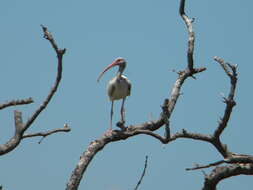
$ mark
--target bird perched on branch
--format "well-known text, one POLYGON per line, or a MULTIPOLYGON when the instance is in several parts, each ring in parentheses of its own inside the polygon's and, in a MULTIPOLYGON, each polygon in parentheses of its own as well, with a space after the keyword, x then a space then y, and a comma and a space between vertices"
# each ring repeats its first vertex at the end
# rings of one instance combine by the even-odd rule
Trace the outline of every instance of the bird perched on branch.
POLYGON ((110 126, 109 130, 112 130, 112 125, 113 109, 114 101, 122 99, 121 112, 121 122, 124 123, 125 121, 125 111, 124 106, 125 100, 127 96, 130 96, 131 90, 131 84, 127 77, 122 74, 127 64, 126 60, 124 58, 118 57, 120 58, 115 59, 111 64, 107 66, 104 70, 99 76, 97 80, 99 82, 104 73, 113 67, 118 66, 119 68, 116 76, 109 81, 107 89, 107 92, 111 102, 110 122, 110 126))

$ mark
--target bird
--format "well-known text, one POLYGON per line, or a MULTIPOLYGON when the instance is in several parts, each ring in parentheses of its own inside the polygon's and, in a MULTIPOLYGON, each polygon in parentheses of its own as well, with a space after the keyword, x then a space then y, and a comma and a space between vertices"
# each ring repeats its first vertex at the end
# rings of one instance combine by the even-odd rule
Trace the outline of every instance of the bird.
POLYGON ((121 100, 122 98, 121 111, 121 122, 124 123, 125 123, 125 110, 124 106, 125 102, 127 96, 130 96, 131 92, 131 83, 129 79, 125 76, 124 77, 123 73, 126 67, 127 63, 125 59, 121 57, 118 57, 109 65, 101 72, 97 80, 98 83, 105 72, 106 72, 110 69, 116 66, 118 66, 118 71, 115 77, 111 79, 108 83, 107 89, 107 93, 111 102, 110 122, 109 132, 110 131, 112 131, 112 123, 113 113, 114 101, 117 100, 121 100))

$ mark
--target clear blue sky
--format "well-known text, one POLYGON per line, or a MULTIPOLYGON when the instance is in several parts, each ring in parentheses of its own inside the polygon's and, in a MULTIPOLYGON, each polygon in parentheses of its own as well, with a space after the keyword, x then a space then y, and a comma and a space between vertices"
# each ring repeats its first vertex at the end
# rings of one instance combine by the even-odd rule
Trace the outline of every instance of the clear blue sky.
MULTIPOLYGON (((110 104, 106 92, 107 81, 115 75, 116 69, 107 73, 98 85, 96 81, 99 73, 118 56, 124 57, 129 63, 125 73, 132 82, 133 87, 131 97, 126 100, 126 112, 127 124, 137 124, 158 117, 163 99, 167 98, 177 75, 170 71, 184 69, 186 65, 187 33, 186 28, 178 13, 179 0, 162 1, 146 0, 112 0, 102 1, 94 0, 78 1, 47 0, 41 1, 23 0, 1 1, 0 12, 1 29, 0 34, 1 89, 0 102, 20 98, 34 97, 35 104, 10 108, 0 112, 0 143, 5 143, 12 135, 14 131, 13 109, 22 110, 25 121, 46 96, 54 81, 56 72, 56 55, 48 42, 42 38, 41 24, 46 25, 53 34, 59 46, 68 49, 64 58, 63 79, 58 91, 47 108, 40 116, 29 130, 29 132, 36 132, 63 127, 63 123, 68 123, 72 129, 71 133, 53 135, 45 139, 41 145, 37 144, 40 138, 24 139, 19 147, 10 153, 1 157, 0 183, 6 190, 17 189, 64 189, 67 182, 82 153, 91 141, 101 136, 108 129, 110 104)), ((251 84, 253 31, 252 14, 253 1, 247 0, 243 1, 233 0, 194 1, 188 0, 186 9, 189 16, 196 18, 194 26, 196 32, 195 65, 207 67, 207 71, 198 75, 196 80, 191 79, 187 80, 182 90, 183 94, 179 100, 171 121, 171 131, 175 132, 184 128, 192 132, 211 133, 217 126, 218 119, 223 113, 225 105, 221 101, 221 93, 227 94, 229 89, 229 80, 220 67, 212 59, 217 55, 232 63, 239 65, 239 79, 236 99, 237 103, 228 127, 222 137, 223 142, 229 145, 232 152, 252 154, 252 130, 251 122, 253 93, 251 84)), ((187 172, 183 169, 193 166, 194 163, 205 164, 222 159, 213 147, 207 143, 181 139, 166 146, 148 136, 137 136, 128 140, 110 144, 95 157, 84 176, 80 189, 97 190, 126 190, 133 189, 137 182, 144 166, 145 155, 149 156, 147 172, 140 189, 150 190, 157 189, 201 189, 204 179, 201 171, 187 172)), ((252 190, 252 177, 241 176, 225 180, 219 185, 219 189, 237 189, 252 190)), ((120 119, 119 109, 120 104, 116 102, 115 107, 114 123, 120 119)))

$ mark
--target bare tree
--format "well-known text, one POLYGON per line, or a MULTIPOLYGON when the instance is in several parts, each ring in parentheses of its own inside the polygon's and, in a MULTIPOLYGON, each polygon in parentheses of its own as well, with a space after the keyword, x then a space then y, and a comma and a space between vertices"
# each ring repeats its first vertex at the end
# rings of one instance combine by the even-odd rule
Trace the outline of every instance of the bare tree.
MULTIPOLYGON (((188 39, 187 62, 185 69, 177 72, 178 76, 171 91, 170 96, 163 101, 160 117, 155 120, 142 123, 143 124, 125 126, 123 122, 118 122, 119 130, 113 130, 111 134, 106 134, 90 143, 88 147, 82 155, 71 175, 65 190, 77 190, 85 172, 90 163, 99 151, 103 150, 107 144, 124 140, 142 134, 147 135, 156 139, 165 144, 184 138, 190 139, 211 144, 224 159, 204 165, 198 164, 191 168, 186 168, 187 172, 211 167, 214 167, 210 174, 205 174, 205 179, 202 190, 215 190, 219 182, 230 177, 238 175, 253 175, 253 156, 235 153, 230 151, 228 146, 222 142, 221 137, 226 128, 232 113, 233 109, 236 104, 234 99, 237 82, 237 66, 226 62, 222 58, 214 57, 214 59, 221 67, 230 80, 230 90, 228 96, 222 98, 225 105, 224 113, 215 129, 213 133, 209 134, 205 134, 189 132, 185 129, 176 133, 172 134, 170 128, 170 120, 178 99, 181 94, 181 89, 186 79, 191 78, 195 79, 195 75, 206 70, 206 67, 195 67, 194 62, 194 52, 195 34, 193 30, 193 25, 194 19, 189 18, 185 12, 185 0, 180 0, 179 12, 186 26, 188 33, 188 39), (162 127, 166 128, 164 137, 155 132, 162 127)), ((4 155, 18 147, 21 141, 26 138, 41 136, 43 138, 49 135, 60 132, 68 132, 71 130, 66 123, 63 128, 48 131, 29 134, 25 133, 30 127, 44 109, 45 109, 56 92, 62 77, 62 59, 67 49, 59 49, 52 35, 45 26, 41 25, 44 34, 44 38, 49 41, 56 53, 58 62, 57 74, 55 82, 49 93, 43 102, 31 115, 26 122, 23 122, 22 111, 14 111, 15 128, 15 132, 13 137, 9 139, 6 143, 0 146, 0 155, 4 155)), ((14 100, 1 104, 0 110, 11 106, 15 106, 33 103, 33 98, 27 98, 29 99, 14 100)), ((148 157, 146 157, 144 168, 140 178, 135 188, 137 190, 143 179, 148 165, 147 161, 148 157)))
MULTIPOLYGON (((56 92, 61 80, 62 76, 62 67, 63 63, 62 62, 63 56, 66 51, 66 49, 59 49, 52 35, 45 26, 41 25, 44 34, 44 38, 48 40, 51 44, 57 55, 58 62, 58 66, 56 79, 54 84, 46 98, 40 106, 32 113, 30 118, 24 123, 23 124, 22 112, 17 110, 14 111, 15 128, 15 132, 13 137, 8 140, 5 144, 0 145, 0 155, 2 155, 6 154, 16 148, 20 143, 23 139, 33 137, 42 136, 43 138, 38 142, 40 143, 42 139, 49 135, 60 132, 68 132, 71 130, 67 124, 65 124, 63 128, 56 129, 43 132, 28 134, 24 133, 30 128, 32 124, 37 118, 44 109, 45 109, 56 92)), ((33 103, 33 99, 31 98, 27 98, 29 99, 14 100, 7 102, 4 103, 0 105, 0 110, 8 107, 33 103)))
MULTIPOLYGON (((214 57, 214 60, 221 66, 225 73, 230 79, 230 91, 227 97, 223 97, 223 101, 225 104, 225 108, 224 115, 221 117, 218 125, 212 134, 205 134, 188 132, 186 129, 171 135, 170 128, 170 119, 179 97, 181 88, 186 80, 186 79, 191 78, 195 79, 195 75, 206 70, 204 67, 196 68, 194 65, 194 50, 195 34, 193 30, 193 25, 194 19, 190 19, 185 13, 185 0, 181 0, 180 3, 179 12, 188 30, 188 40, 187 63, 186 69, 179 71, 178 76, 171 91, 170 97, 164 100, 162 106, 162 111, 159 118, 155 120, 146 122, 138 125, 123 126, 125 125, 119 121, 117 125, 121 130, 113 130, 112 134, 108 135, 103 135, 102 137, 91 142, 87 149, 82 155, 71 176, 66 187, 66 190, 77 190, 85 172, 88 166, 97 153, 102 150, 107 144, 127 139, 134 136, 142 134, 155 138, 164 144, 167 144, 178 139, 183 138, 207 142, 214 146, 218 153, 220 153, 224 159, 204 166, 197 165, 195 168, 188 168, 185 170, 195 170, 210 167, 215 167, 209 175, 205 174, 205 180, 202 190, 215 190, 217 185, 220 181, 235 175, 253 175, 253 157, 249 155, 244 155, 231 152, 226 144, 221 141, 221 135, 226 128, 234 107, 236 103, 234 99, 237 81, 237 66, 225 62, 222 58, 214 57), (164 126, 166 135, 162 136, 154 132, 164 126), (219 167, 220 163, 225 165, 219 167)), ((143 173, 135 189, 137 189, 145 173, 147 163, 147 159, 143 173)))

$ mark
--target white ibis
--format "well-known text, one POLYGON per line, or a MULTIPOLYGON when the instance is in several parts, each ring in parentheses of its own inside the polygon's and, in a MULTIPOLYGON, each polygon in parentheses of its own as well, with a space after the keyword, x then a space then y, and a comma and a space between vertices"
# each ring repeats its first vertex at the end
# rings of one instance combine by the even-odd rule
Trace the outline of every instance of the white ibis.
POLYGON ((126 66, 127 62, 123 58, 119 57, 111 64, 107 66, 104 70, 99 76, 97 80, 99 83, 99 81, 105 72, 109 70, 111 68, 115 66, 119 66, 119 68, 116 76, 109 81, 107 89, 108 95, 111 101, 111 105, 110 124, 110 130, 112 130, 112 125, 113 109, 113 105, 115 100, 119 100, 122 99, 121 112, 121 122, 125 123, 125 112, 124 105, 126 97, 130 95, 131 89, 131 84, 127 77, 122 74, 126 66))

